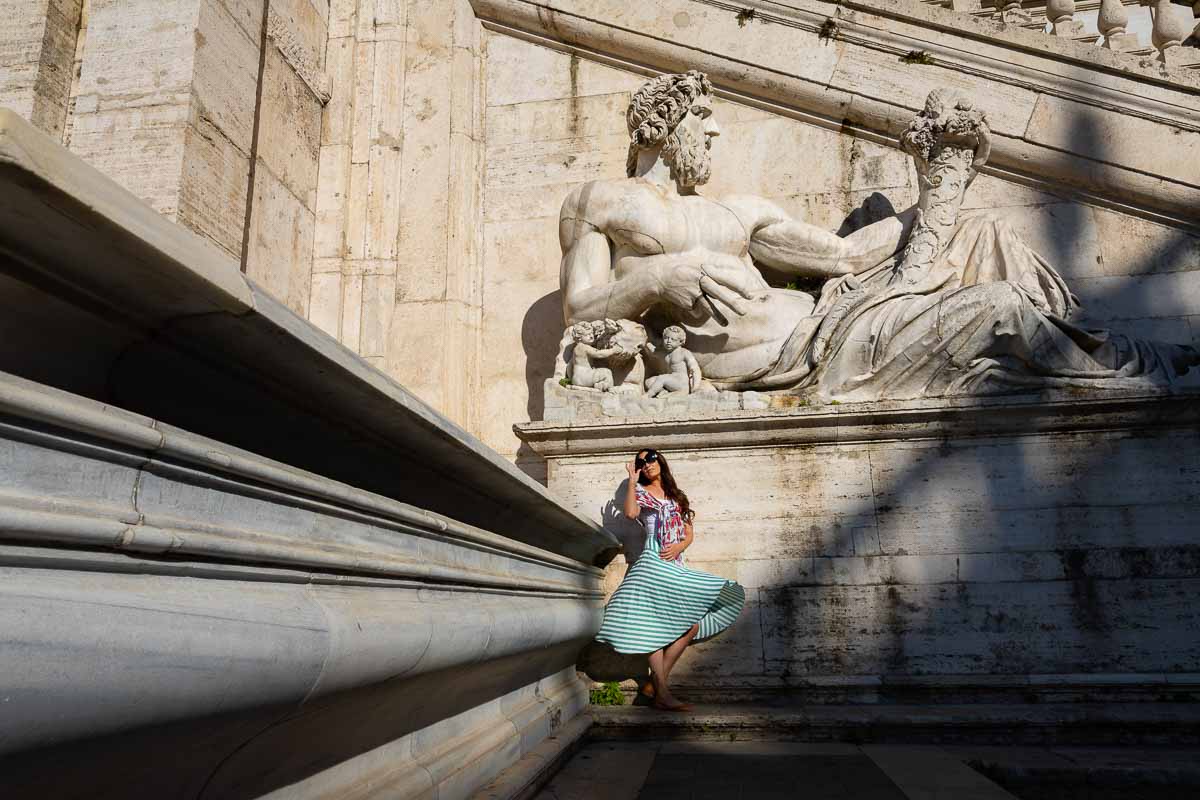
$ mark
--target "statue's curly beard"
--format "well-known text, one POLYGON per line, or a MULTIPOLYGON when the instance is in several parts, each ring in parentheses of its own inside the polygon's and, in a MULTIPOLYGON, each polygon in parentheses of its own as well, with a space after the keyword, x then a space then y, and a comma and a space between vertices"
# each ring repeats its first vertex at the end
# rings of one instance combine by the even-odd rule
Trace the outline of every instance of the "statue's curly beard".
POLYGON ((705 140, 698 139, 687 129, 682 126, 677 126, 668 137, 663 147, 663 156, 671 170, 674 178, 681 187, 694 187, 706 183, 711 176, 711 157, 705 140))

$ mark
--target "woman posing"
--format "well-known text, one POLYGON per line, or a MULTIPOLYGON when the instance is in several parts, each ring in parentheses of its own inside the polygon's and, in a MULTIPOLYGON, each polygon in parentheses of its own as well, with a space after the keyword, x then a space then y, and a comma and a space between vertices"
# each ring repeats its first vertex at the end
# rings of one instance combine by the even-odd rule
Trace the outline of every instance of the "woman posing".
POLYGON ((610 644, 617 652, 629 654, 648 653, 655 707, 672 711, 690 711, 690 706, 677 700, 669 690, 669 674, 688 645, 714 637, 734 622, 744 605, 745 593, 740 584, 685 567, 683 553, 693 543, 692 511, 686 494, 677 487, 665 458, 652 448, 640 451, 627 469, 629 478, 624 505, 625 516, 640 521, 646 531, 646 546, 608 602, 597 640, 610 644))

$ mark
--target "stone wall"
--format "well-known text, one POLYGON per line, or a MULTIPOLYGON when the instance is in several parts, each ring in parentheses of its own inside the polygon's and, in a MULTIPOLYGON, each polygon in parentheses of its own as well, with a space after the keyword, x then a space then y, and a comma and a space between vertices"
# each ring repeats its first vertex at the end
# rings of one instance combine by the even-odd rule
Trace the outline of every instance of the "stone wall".
POLYGON ((0 6, 0 63, 0 106, 10 108, 52 135, 61 136, 66 122, 68 99, 71 88, 76 39, 83 0, 5 0, 0 6))
POLYGON ((508 430, 513 421, 538 418, 558 325, 556 212, 567 191, 584 181, 623 174, 624 107, 629 95, 652 71, 700 66, 710 71, 722 93, 717 115, 724 129, 709 192, 748 191, 771 197, 799 216, 842 233, 913 198, 912 171, 889 138, 889 121, 904 118, 935 85, 974 91, 998 135, 997 167, 976 182, 967 205, 1002 211, 1069 278, 1093 321, 1121 320, 1127 330, 1183 342, 1196 338, 1198 237, 1176 208, 1195 192, 1194 82, 1087 45, 965 17, 958 31, 940 24, 955 14, 921 4, 808 0, 739 21, 735 12, 688 0, 673 0, 657 10, 601 0, 555 0, 541 17, 526 0, 275 0, 210 0, 45 2, 15 4, 0 45, 4 66, 0 97, 168 217, 202 234, 242 262, 245 272, 291 308, 538 476, 544 470, 508 430), (906 50, 925 52, 934 63, 903 63, 906 50))
MULTIPOLYGON (((733 628, 685 657, 676 671, 695 697, 760 699, 781 693, 793 699, 855 701, 1116 698, 1154 699, 1194 690, 1200 675, 1200 619, 1191 600, 1200 579, 1195 516, 1200 430, 1192 397, 1054 397, 866 404, 724 413, 669 419, 530 424, 521 435, 549 459, 549 488, 578 509, 602 521, 625 542, 625 554, 610 564, 605 586, 612 591, 641 549, 644 531, 618 513, 630 451, 651 446, 662 449, 697 512, 695 544, 687 551, 688 566, 738 581, 747 589, 747 607, 733 628)), ((595 646, 581 662, 593 677, 606 681, 635 674, 645 665, 595 646)))
MULTIPOLYGON (((540 477, 539 459, 521 446, 509 428, 512 422, 543 418, 543 381, 551 376, 562 323, 558 268, 557 212, 568 192, 585 181, 623 177, 627 140, 623 115, 630 95, 645 80, 644 75, 498 32, 487 35, 487 172, 484 190, 484 337, 491 357, 485 359, 482 401, 489 413, 480 432, 485 441, 540 477)), ((973 183, 964 206, 971 213, 1000 213, 1062 273, 1083 304, 1082 322, 1172 342, 1200 344, 1200 234, 1083 200, 1066 189, 1037 188, 985 174, 973 183)), ((868 135, 793 118, 785 113, 723 98, 713 106, 721 134, 713 146, 713 177, 702 191, 710 197, 746 192, 767 197, 798 218, 843 234, 888 213, 905 209, 916 200, 915 173, 908 156, 868 135)), ((876 72, 860 75, 862 82, 890 83, 916 96, 948 79, 925 66, 897 63, 889 76, 876 72)), ((1012 97, 1012 103, 981 97, 995 128, 1003 130, 1025 126, 1032 108, 1012 97)), ((1084 114, 1057 123, 1075 127, 1069 135, 1085 139, 1107 135, 1084 114)))
POLYGON ((466 0, 431 3, 418 0, 345 0, 334 4, 328 51, 333 96, 323 121, 310 318, 315 324, 470 430, 476 426, 481 303, 480 266, 480 187, 482 171, 481 30, 466 0))

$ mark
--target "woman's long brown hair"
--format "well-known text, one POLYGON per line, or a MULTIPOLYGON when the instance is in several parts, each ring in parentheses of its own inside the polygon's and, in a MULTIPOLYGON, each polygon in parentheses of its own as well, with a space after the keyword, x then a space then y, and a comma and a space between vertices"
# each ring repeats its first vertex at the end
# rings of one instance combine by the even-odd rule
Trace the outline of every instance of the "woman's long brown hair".
MULTIPOLYGON (((657 461, 660 465, 660 479, 667 498, 672 500, 676 503, 685 522, 691 522, 696 513, 691 509, 688 497, 677 485, 666 460, 661 451, 655 450, 658 455, 657 461)), ((639 475, 639 483, 647 486, 650 482, 644 474, 639 475)), ((653 447, 638 451, 637 455, 639 456, 653 447)))

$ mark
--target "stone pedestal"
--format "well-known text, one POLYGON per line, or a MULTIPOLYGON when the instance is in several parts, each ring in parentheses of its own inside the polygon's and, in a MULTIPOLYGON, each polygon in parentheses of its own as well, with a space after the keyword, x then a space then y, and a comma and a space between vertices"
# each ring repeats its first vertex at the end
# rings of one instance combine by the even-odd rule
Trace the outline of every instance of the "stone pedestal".
MULTIPOLYGON (((594 417, 517 426, 521 437, 548 460, 549 489, 581 512, 600 519, 625 542, 627 557, 640 551, 642 531, 619 514, 625 463, 643 446, 662 449, 697 512, 695 543, 687 555, 692 567, 736 580, 747 588, 748 606, 732 630, 688 654, 676 670, 683 696, 696 700, 907 701, 972 702, 1159 698, 1193 690, 1200 672, 1200 614, 1191 600, 1200 584, 1200 552, 1195 500, 1200 486, 1200 406, 1194 395, 1021 397, 786 408, 779 396, 767 410, 633 418, 594 417)), ((596 646, 581 663, 597 679, 612 680, 644 669, 644 662, 613 656, 596 646)), ((626 567, 620 556, 608 568, 606 588, 615 589, 626 567)))

